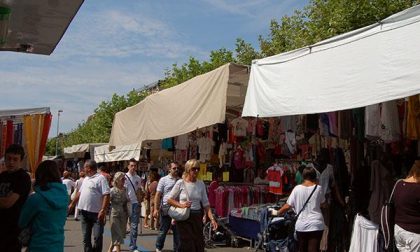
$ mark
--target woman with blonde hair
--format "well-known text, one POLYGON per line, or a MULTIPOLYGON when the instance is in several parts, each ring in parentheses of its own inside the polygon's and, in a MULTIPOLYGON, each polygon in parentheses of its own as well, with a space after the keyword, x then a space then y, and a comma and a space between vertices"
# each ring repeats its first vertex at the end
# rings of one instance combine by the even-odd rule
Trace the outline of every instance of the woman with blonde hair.
POLYGON ((126 190, 124 186, 125 180, 125 174, 122 172, 117 172, 114 176, 113 183, 113 187, 110 192, 111 212, 111 238, 112 240, 108 251, 112 252, 115 246, 116 252, 120 252, 121 248, 121 244, 124 244, 125 233, 126 229, 128 214, 128 210, 127 206, 128 200, 128 196, 126 190))
POLYGON ((407 178, 397 183, 393 196, 393 200, 395 205, 395 223, 394 230, 395 244, 399 251, 407 252, 416 251, 420 251, 420 160, 416 160, 411 169, 407 178))
POLYGON ((184 221, 177 221, 176 226, 180 236, 180 244, 179 251, 182 252, 186 251, 191 252, 204 252, 203 223, 203 214, 207 214, 211 222, 213 229, 217 229, 218 224, 215 220, 211 211, 204 182, 196 178, 200 169, 199 161, 192 159, 186 162, 182 179, 177 181, 169 195, 168 204, 180 208, 190 208, 190 214, 188 219, 184 221))

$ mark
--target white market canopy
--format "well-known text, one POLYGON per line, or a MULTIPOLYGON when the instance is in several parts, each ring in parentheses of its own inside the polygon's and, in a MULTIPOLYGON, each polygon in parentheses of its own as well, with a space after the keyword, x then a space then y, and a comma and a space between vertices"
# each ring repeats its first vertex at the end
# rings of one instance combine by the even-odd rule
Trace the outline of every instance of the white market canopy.
POLYGON ((152 149, 156 150, 161 148, 161 141, 159 140, 153 141, 143 142, 143 144, 135 143, 137 144, 124 145, 120 145, 113 148, 108 144, 96 147, 95 146, 94 153, 94 160, 98 163, 106 162, 123 161, 129 160, 133 158, 138 161, 140 160, 142 148, 152 149))
POLYGON ((361 107, 382 102, 410 96, 420 93, 420 6, 416 6, 391 16, 378 23, 320 42, 314 45, 289 52, 254 61, 251 68, 251 73, 242 116, 253 116, 268 117, 328 112, 361 107))
POLYGON ((129 160, 132 158, 136 159, 138 161, 140 157, 141 153, 141 144, 124 145, 118 146, 110 151, 110 147, 107 143, 107 145, 99 146, 94 149, 94 160, 98 163, 107 162, 120 161, 129 160))
POLYGON ((141 143, 145 140, 156 140, 181 135, 206 126, 224 122, 227 114, 231 111, 237 112, 236 116, 240 115, 244 101, 249 77, 249 68, 245 66, 229 63, 205 74, 200 75, 174 87, 159 92, 146 97, 143 101, 116 114, 113 123, 110 139, 110 145, 113 146, 141 143))
MULTIPOLYGON (((54 50, 66 31, 70 23, 83 3, 83 0, 45 0, 21 1, 0 0, 0 7, 6 7, 10 9, 10 15, 8 19, 8 23, 6 27, 9 31, 4 44, 0 44, 0 51, 11 51, 26 52, 38 54, 50 55, 54 50)), ((0 30, 2 29, 5 22, 0 25, 0 30)))
POLYGON ((93 157, 95 147, 106 145, 106 143, 89 143, 85 144, 81 144, 75 145, 69 147, 65 147, 64 150, 64 157, 68 159, 69 158, 84 158, 85 154, 86 153, 90 153, 91 157, 93 157))

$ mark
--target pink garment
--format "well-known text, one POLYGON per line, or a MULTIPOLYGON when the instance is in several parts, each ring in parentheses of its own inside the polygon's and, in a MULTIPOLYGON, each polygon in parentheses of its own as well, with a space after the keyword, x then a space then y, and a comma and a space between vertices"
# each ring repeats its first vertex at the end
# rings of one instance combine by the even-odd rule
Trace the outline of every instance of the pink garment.
POLYGON ((239 148, 234 152, 233 161, 233 162, 235 169, 243 169, 245 168, 245 164, 244 151, 240 148, 239 148))
POLYGON ((208 189, 208 198, 210 205, 211 208, 215 208, 216 206, 216 194, 215 190, 219 187, 219 185, 217 181, 212 181, 209 186, 208 189))
POLYGON ((330 135, 338 136, 338 129, 337 116, 337 112, 330 112, 328 113, 327 113, 329 121, 329 125, 330 135))

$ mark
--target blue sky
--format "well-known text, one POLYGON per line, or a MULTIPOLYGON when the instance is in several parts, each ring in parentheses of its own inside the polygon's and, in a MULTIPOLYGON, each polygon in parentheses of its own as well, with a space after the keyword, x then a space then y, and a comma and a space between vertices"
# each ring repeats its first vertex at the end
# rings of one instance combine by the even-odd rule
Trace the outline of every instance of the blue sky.
POLYGON ((34 107, 50 107, 53 114, 53 121, 50 132, 50 138, 56 135, 57 112, 60 108, 64 111, 60 117, 60 132, 69 132, 90 115, 101 101, 109 100, 114 92, 122 96, 134 88, 139 88, 163 78, 165 70, 175 63, 184 64, 190 56, 206 61, 211 50, 222 48, 234 50, 236 38, 240 37, 253 44, 258 49, 258 35, 268 36, 270 19, 278 19, 287 14, 292 14, 294 10, 303 8, 310 0, 179 0, 175 1, 165 0, 156 1, 142 0, 86 0, 55 50, 50 56, 4 52, 0 52, 0 84, 1 90, 0 109, 12 109, 34 107))

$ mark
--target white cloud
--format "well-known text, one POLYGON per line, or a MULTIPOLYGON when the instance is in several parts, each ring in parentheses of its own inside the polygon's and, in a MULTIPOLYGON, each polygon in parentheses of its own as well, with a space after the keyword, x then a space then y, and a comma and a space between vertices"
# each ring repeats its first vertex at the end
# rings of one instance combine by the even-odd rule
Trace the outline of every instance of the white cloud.
POLYGON ((120 58, 137 56, 140 57, 164 57, 172 60, 190 55, 201 54, 203 53, 201 49, 183 42, 174 28, 156 18, 147 16, 143 13, 135 13, 114 10, 110 11, 101 11, 96 13, 92 13, 89 17, 81 16, 75 22, 71 28, 71 32, 67 34, 56 50, 57 57, 63 58, 74 57, 116 57, 120 58))
POLYGON ((255 10, 264 5, 269 1, 265 0, 204 0, 207 4, 211 5, 216 8, 232 14, 235 14, 249 16, 255 16, 255 10))

